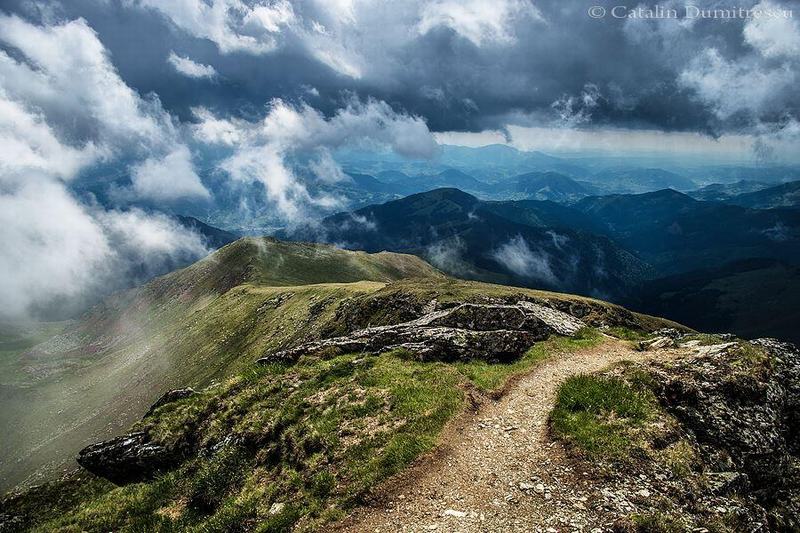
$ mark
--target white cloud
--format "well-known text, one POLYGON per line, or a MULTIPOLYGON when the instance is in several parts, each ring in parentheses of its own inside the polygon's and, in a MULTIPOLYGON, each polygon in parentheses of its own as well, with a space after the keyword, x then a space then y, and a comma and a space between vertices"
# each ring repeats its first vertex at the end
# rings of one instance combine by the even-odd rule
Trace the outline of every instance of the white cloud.
MULTIPOLYGON (((59 24, 36 26, 14 16, 0 16, 0 39, 21 53, 17 59, 0 50, 0 103, 6 112, 0 120, 0 133, 6 142, 4 150, 13 155, 16 167, 23 163, 68 180, 82 168, 100 160, 108 160, 123 154, 131 158, 165 159, 173 164, 177 164, 175 153, 188 154, 171 117, 163 109, 157 99, 143 99, 121 79, 97 35, 84 19, 79 19, 59 24)), ((176 180, 164 173, 148 172, 147 188, 139 189, 150 194, 156 186, 165 191, 174 185, 172 198, 184 193, 197 197, 199 182, 187 157, 176 180), (154 183, 160 176, 162 183, 154 183)))
POLYGON ((150 158, 132 168, 131 177, 133 184, 133 188, 140 197, 153 200, 170 201, 182 198, 208 198, 210 194, 194 171, 191 161, 191 154, 188 148, 182 145, 161 158, 150 158))
POLYGON ((174 136, 173 125, 156 101, 144 100, 122 81, 95 33, 83 18, 52 26, 36 26, 17 17, 0 15, 0 40, 20 51, 24 59, 16 60, 0 50, 0 84, 9 98, 19 102, 29 109, 38 109, 49 123, 59 128, 70 138, 76 141, 102 137, 104 143, 116 147, 137 143, 143 146, 162 144, 174 136))
POLYGON ((192 113, 197 121, 192 127, 193 134, 198 140, 207 144, 216 144, 220 145, 233 146, 241 141, 245 130, 249 129, 246 122, 218 118, 207 109, 200 107, 192 108, 192 113))
POLYGON ((438 0, 423 4, 417 29, 422 35, 439 26, 446 26, 478 46, 488 43, 499 44, 509 44, 514 42, 513 23, 520 19, 542 20, 540 14, 533 4, 525 0, 438 0))
POLYGON ((165 216, 148 214, 138 210, 110 211, 82 205, 66 189, 61 182, 44 177, 28 175, 26 180, 18 180, 15 186, 0 189, 0 244, 4 252, 0 255, 0 291, 3 295, 0 317, 4 319, 35 317, 42 311, 76 311, 114 289, 123 288, 133 281, 142 281, 151 276, 206 255, 208 251, 200 236, 165 216))
POLYGON ((240 0, 133 0, 131 4, 158 11, 169 19, 178 27, 195 37, 207 39, 215 43, 221 53, 244 52, 255 54, 262 54, 275 49, 278 44, 276 37, 284 27, 292 23, 296 18, 291 4, 285 0, 259 2, 252 6, 240 0))
POLYGON ((22 170, 48 173, 61 179, 70 179, 82 168, 98 158, 100 150, 91 142, 80 148, 63 145, 41 115, 34 114, 26 110, 20 103, 9 100, 4 91, 0 87, 0 175, 16 175, 16 170, 22 170))
POLYGON ((326 195, 312 195, 287 162, 288 157, 301 153, 317 155, 310 168, 320 181, 329 182, 341 179, 341 170, 332 158, 326 156, 330 151, 345 146, 387 146, 403 156, 416 157, 432 157, 438 146, 422 118, 395 112, 386 102, 371 100, 364 102, 353 100, 328 118, 305 102, 296 106, 277 98, 271 102, 266 116, 259 122, 250 122, 219 119, 205 109, 195 109, 195 115, 199 120, 193 130, 198 141, 227 146, 234 152, 220 163, 220 168, 237 181, 263 183, 269 199, 289 220, 298 220, 308 206, 330 206, 336 204, 336 199, 326 195))
POLYGON ((13 192, 0 192, 0 243, 3 251, 0 255, 0 291, 3 295, 3 304, 0 313, 4 318, 26 316, 37 306, 43 306, 59 299, 77 297, 93 285, 96 272, 104 267, 112 252, 100 227, 74 200, 58 182, 28 179, 13 192))
POLYGON ((550 264, 550 257, 544 250, 533 250, 522 236, 518 235, 502 245, 492 254, 495 259, 509 270, 517 275, 534 279, 554 285, 558 284, 558 279, 555 275, 550 264))
POLYGON ((564 127, 574 127, 587 122, 591 121, 592 111, 597 107, 601 96, 599 89, 595 84, 587 83, 578 96, 572 95, 563 95, 551 105, 552 109, 556 112, 559 124, 564 127))
POLYGON ((320 181, 326 183, 334 183, 350 181, 350 178, 344 173, 327 148, 323 148, 318 151, 318 157, 309 163, 309 168, 320 181))
POLYGON ((690 63, 689 67, 682 72, 678 79, 680 84, 695 91, 699 99, 711 106, 719 119, 726 119, 739 112, 743 112, 758 116, 770 107, 776 100, 775 96, 786 90, 791 90, 796 80, 795 72, 788 65, 766 66, 753 59, 733 61, 726 60, 717 49, 711 48, 705 50, 690 63))
POLYGON ((0 317, 15 318, 37 315, 40 310, 77 310, 108 292, 208 253, 200 237, 167 217, 134 210, 123 212, 83 203, 67 190, 65 183, 96 162, 124 155, 133 162, 145 157, 147 161, 137 167, 137 189, 147 195, 197 195, 205 191, 191 168, 189 151, 181 142, 168 114, 164 112, 157 100, 144 100, 121 80, 93 30, 82 19, 55 25, 35 26, 15 17, 0 15, 0 40, 17 51, 12 56, 0 50, 0 251, 0 291, 3 295, 0 317), (161 160, 158 169, 153 161, 161 160))
POLYGON ((244 52, 254 54, 267 54, 279 48, 291 49, 315 59, 341 74, 356 79, 367 78, 378 79, 391 70, 388 64, 397 53, 407 46, 410 37, 423 35, 438 27, 447 27, 479 46, 490 44, 508 45, 515 41, 519 23, 534 20, 542 20, 541 14, 529 0, 452 0, 385 2, 370 0, 311 0, 291 3, 285 0, 260 0, 256 1, 232 0, 127 0, 127 5, 157 11, 189 35, 213 41, 222 53, 244 52))
POLYGON ((466 277, 474 276, 476 274, 473 267, 463 258, 466 251, 466 245, 460 237, 456 236, 455 237, 436 242, 427 247, 425 251, 425 257, 431 264, 448 273, 466 277))
POLYGON ((186 76, 199 79, 208 78, 213 78, 217 75, 217 71, 212 66, 199 63, 187 57, 180 56, 173 51, 171 51, 167 61, 174 67, 176 71, 186 76))
MULTIPOLYGON (((743 31, 745 41, 766 58, 784 58, 800 59, 800 26, 794 18, 778 16, 755 17, 748 20, 743 31)), ((769 1, 764 1, 753 8, 759 10, 777 12, 781 7, 769 1)))

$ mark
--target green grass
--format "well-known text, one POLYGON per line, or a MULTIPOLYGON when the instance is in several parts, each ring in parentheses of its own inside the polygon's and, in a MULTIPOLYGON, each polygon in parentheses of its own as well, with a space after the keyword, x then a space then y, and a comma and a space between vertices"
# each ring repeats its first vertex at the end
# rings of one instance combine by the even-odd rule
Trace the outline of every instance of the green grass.
POLYGON ((60 505, 56 514, 40 513, 43 529, 62 527, 67 530, 224 529, 237 521, 278 529, 289 523, 312 524, 334 519, 341 509, 358 501, 367 489, 433 447, 444 423, 462 408, 464 389, 474 387, 486 391, 500 390, 514 374, 525 372, 550 355, 599 343, 602 336, 589 329, 574 338, 555 338, 537 345, 516 362, 494 365, 475 360, 451 365, 413 361, 399 353, 365 357, 348 355, 327 360, 305 358, 291 366, 256 367, 252 362, 263 355, 314 338, 358 327, 403 321, 435 298, 441 303, 495 300, 513 302, 522 299, 579 306, 587 325, 636 322, 643 330, 669 326, 667 321, 630 313, 613 305, 588 298, 446 278, 419 259, 404 255, 351 253, 324 246, 244 239, 183 270, 156 279, 142 287, 115 295, 67 328, 71 339, 81 340, 43 359, 25 361, 24 373, 37 376, 32 386, 11 390, 0 412, 0 425, 26 428, 6 435, 0 463, 0 490, 10 487, 35 472, 51 476, 74 464, 73 457, 85 444, 127 432, 134 423, 164 443, 177 443, 191 434, 201 449, 218 449, 229 434, 238 438, 227 462, 206 456, 188 461, 180 469, 153 482, 118 488, 98 484, 88 497, 85 480, 65 484, 63 491, 87 494, 79 506, 60 505), (163 407, 142 422, 136 421, 166 389, 190 386, 200 389, 214 383, 222 383, 195 396, 163 407), (280 513, 269 514, 269 506, 279 500, 286 504, 280 513))
POLYGON ((643 533, 682 533, 688 530, 693 530, 684 521, 677 517, 658 511, 644 514, 634 514, 631 518, 636 531, 643 533))
POLYGON ((59 322, 23 323, 0 323, 0 383, 7 385, 29 385, 30 377, 24 371, 25 365, 31 363, 20 356, 31 348, 62 332, 70 324, 69 320, 59 322))
POLYGON ((727 340, 717 334, 712 334, 698 333, 696 334, 692 334, 687 336, 683 341, 698 341, 700 346, 706 346, 723 344, 731 341, 727 340))
POLYGON ((578 375, 570 378, 560 387, 555 406, 551 414, 552 427, 556 435, 573 443, 589 454, 610 457, 621 457, 634 444, 631 435, 633 429, 640 427, 653 415, 657 408, 651 393, 635 389, 621 378, 592 375, 578 375))
POLYGON ((612 336, 623 340, 634 341, 639 341, 648 339, 654 336, 650 333, 642 330, 636 330, 624 327, 610 327, 603 331, 612 336))
POLYGON ((304 357, 293 365, 249 366, 237 376, 193 396, 163 406, 135 426, 162 444, 178 444, 191 439, 201 450, 216 450, 195 455, 177 469, 149 482, 118 487, 93 479, 92 483, 103 483, 89 491, 86 479, 65 490, 82 494, 54 512, 41 514, 34 530, 91 531, 283 531, 293 527, 301 531, 320 527, 343 516, 344 511, 360 503, 376 484, 409 465, 413 460, 434 447, 444 426, 465 407, 464 385, 469 379, 473 386, 493 391, 516 373, 525 372, 548 357, 595 345, 603 340, 596 331, 587 329, 574 338, 556 337, 536 345, 516 363, 505 364, 418 362, 399 351, 375 356, 349 354, 327 359, 304 357), (283 504, 280 512, 271 515, 270 510, 277 503, 283 504))
POLYGON ((455 367, 479 389, 485 391, 501 389, 510 377, 525 372, 555 354, 592 347, 602 342, 602 336, 597 330, 590 328, 583 328, 573 337, 552 337, 531 347, 522 357, 513 363, 503 364, 494 364, 478 360, 455 363, 455 367))
POLYGON ((161 442, 178 441, 188 436, 199 437, 203 449, 213 449, 231 435, 234 439, 207 458, 199 457, 153 482, 114 488, 91 498, 61 516, 39 525, 40 531, 122 530, 172 530, 176 531, 227 530, 250 523, 274 531, 300 520, 307 524, 322 523, 340 516, 335 511, 355 505, 374 484, 407 466, 416 457, 432 448, 446 422, 461 410, 464 396, 459 384, 463 376, 449 364, 412 362, 391 353, 376 357, 342 356, 326 361, 307 359, 290 368, 259 369, 197 396, 163 406, 140 426, 161 442), (279 516, 268 513, 271 505, 278 502, 285 504, 279 516))

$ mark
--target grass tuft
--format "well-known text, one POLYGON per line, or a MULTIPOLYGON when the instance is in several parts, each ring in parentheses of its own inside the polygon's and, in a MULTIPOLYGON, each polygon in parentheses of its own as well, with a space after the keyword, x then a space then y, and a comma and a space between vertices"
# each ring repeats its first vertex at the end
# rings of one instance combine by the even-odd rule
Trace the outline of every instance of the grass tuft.
POLYGON ((632 442, 629 434, 631 429, 642 426, 656 409, 653 399, 644 391, 636 390, 620 378, 590 375, 578 375, 570 378, 561 386, 557 398, 556 405, 551 415, 552 428, 557 435, 568 440, 589 453, 603 456, 618 457, 630 448, 632 442))

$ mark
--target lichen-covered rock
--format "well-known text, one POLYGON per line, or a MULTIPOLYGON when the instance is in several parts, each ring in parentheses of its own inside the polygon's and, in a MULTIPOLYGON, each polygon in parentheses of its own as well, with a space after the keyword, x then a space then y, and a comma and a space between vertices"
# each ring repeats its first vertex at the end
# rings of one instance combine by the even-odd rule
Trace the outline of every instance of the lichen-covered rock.
POLYGON ((767 510, 773 529, 800 531, 800 456, 798 448, 800 421, 800 354, 793 345, 771 340, 758 340, 749 345, 735 342, 696 347, 696 355, 671 362, 654 364, 652 373, 656 395, 664 407, 671 413, 695 436, 705 455, 704 462, 715 471, 714 478, 721 492, 746 485, 750 494, 767 510))
POLYGON ((136 432, 90 445, 80 451, 77 460, 80 465, 95 474, 105 478, 117 484, 124 484, 141 481, 148 479, 158 472, 167 470, 175 466, 180 460, 180 454, 175 450, 150 441, 149 436, 143 432, 136 432))
POLYGON ((415 353, 422 360, 442 360, 446 361, 476 359, 491 361, 508 361, 517 358, 536 342, 547 338, 550 334, 574 335, 584 324, 578 319, 559 311, 529 302, 519 302, 513 305, 463 303, 447 309, 431 310, 418 318, 397 324, 365 328, 343 336, 306 343, 294 348, 265 355, 259 362, 293 361, 303 355, 330 352, 337 354, 349 352, 367 352, 374 353, 396 349, 405 349, 415 353))

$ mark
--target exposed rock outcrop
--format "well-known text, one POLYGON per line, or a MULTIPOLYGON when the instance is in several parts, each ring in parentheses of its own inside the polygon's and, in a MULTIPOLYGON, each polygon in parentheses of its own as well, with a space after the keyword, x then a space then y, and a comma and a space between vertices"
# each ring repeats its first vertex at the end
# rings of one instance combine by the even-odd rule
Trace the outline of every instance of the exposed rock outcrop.
POLYGON ((707 346, 695 345, 696 355, 667 363, 656 363, 652 367, 656 395, 664 407, 671 413, 695 436, 703 451, 704 459, 717 491, 728 492, 735 489, 738 493, 752 495, 769 515, 772 529, 800 531, 800 398, 800 355, 795 346, 769 339, 759 339, 749 345, 733 342, 707 346))
POLYGON ((581 320, 557 310, 526 301, 522 301, 515 304, 485 304, 463 303, 447 309, 431 310, 432 305, 423 309, 427 312, 418 318, 397 324, 364 328, 347 335, 306 343, 294 348, 269 354, 259 360, 260 363, 293 361, 305 354, 360 352, 376 352, 397 349, 409 350, 422 360, 438 360, 481 359, 489 361, 506 361, 515 359, 537 341, 545 339, 552 334, 573 335, 585 325, 581 320))
POLYGON ((117 484, 123 484, 141 481, 151 478, 156 473, 170 469, 181 460, 180 454, 177 450, 152 442, 147 434, 143 432, 135 432, 91 445, 80 451, 77 460, 80 465, 95 474, 105 478, 117 484))

